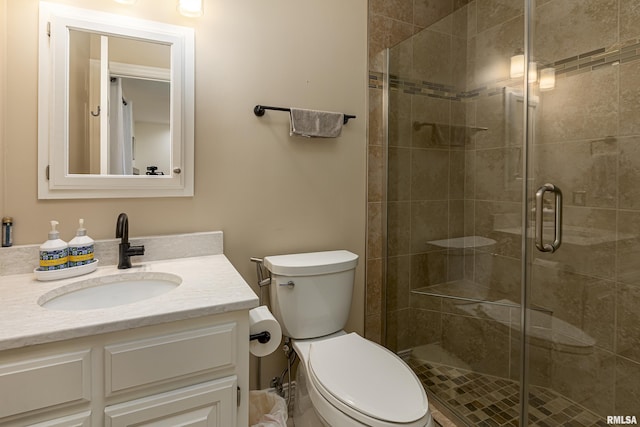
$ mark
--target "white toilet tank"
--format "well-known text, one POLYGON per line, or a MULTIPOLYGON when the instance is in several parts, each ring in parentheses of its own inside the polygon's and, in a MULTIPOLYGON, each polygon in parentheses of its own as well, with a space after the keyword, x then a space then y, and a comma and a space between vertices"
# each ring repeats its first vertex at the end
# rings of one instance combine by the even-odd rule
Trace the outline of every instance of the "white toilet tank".
POLYGON ((359 256, 345 250, 270 256, 264 258, 264 265, 271 272, 272 278, 270 288, 271 308, 283 331, 284 335, 296 339, 305 339, 323 336, 342 330, 347 322, 351 304, 355 273, 359 256))

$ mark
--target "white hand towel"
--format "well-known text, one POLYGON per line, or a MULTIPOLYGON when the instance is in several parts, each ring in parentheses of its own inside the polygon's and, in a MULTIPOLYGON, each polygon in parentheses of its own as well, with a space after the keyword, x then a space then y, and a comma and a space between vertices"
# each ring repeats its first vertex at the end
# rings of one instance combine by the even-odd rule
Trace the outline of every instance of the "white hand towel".
POLYGON ((315 137, 334 138, 340 136, 344 121, 344 114, 340 113, 301 109, 295 108, 291 108, 290 118, 291 118, 290 136, 297 135, 308 137, 315 137))

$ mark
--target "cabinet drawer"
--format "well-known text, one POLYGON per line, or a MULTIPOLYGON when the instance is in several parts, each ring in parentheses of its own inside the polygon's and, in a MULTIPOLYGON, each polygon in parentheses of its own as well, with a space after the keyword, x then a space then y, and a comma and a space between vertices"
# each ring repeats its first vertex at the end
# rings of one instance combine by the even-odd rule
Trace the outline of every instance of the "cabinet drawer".
POLYGON ((105 347, 105 384, 107 396, 125 390, 213 370, 234 367, 236 358, 236 322, 211 327, 129 342, 105 347))
POLYGON ((0 418, 16 414, 73 402, 89 401, 91 396, 91 365, 90 350, 69 353, 35 359, 14 363, 0 365, 0 418))
POLYGON ((85 411, 85 412, 68 416, 67 416, 29 425, 28 427, 91 427, 91 411, 85 411))

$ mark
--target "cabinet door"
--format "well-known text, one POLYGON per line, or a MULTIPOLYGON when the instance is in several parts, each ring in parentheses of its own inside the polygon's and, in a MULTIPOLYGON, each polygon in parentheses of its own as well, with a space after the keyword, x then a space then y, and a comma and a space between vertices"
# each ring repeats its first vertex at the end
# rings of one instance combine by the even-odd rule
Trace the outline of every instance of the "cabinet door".
POLYGON ((236 425, 237 381, 236 375, 222 379, 208 382, 107 407, 105 411, 105 427, 145 426, 162 427, 228 427, 236 425))

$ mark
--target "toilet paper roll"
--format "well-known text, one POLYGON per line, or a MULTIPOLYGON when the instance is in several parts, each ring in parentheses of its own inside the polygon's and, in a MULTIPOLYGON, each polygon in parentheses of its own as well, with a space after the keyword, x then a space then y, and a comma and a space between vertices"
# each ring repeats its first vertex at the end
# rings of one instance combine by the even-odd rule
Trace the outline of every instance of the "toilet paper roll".
POLYGON ((282 338, 282 333, 280 325, 266 306, 260 306, 249 311, 250 334, 260 333, 264 331, 269 332, 271 336, 269 341, 266 343, 261 343, 257 340, 250 341, 250 353, 258 357, 262 357, 272 353, 278 348, 282 338))

